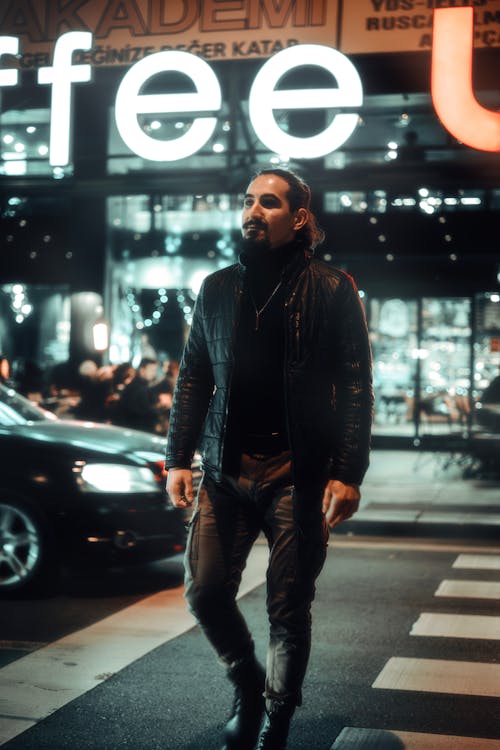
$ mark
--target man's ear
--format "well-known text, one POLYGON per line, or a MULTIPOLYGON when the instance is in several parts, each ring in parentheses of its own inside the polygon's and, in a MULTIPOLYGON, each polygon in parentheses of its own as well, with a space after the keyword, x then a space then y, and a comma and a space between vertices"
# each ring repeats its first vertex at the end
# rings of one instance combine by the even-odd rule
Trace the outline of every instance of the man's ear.
POLYGON ((297 210, 294 217, 293 229, 296 231, 300 230, 307 223, 308 217, 308 213, 306 209, 302 207, 297 210))

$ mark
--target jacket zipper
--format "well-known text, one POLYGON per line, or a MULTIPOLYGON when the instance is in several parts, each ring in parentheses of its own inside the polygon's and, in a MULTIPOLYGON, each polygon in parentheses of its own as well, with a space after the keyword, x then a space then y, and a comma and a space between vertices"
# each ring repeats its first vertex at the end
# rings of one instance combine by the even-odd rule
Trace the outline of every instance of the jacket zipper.
MULTIPOLYGON (((293 483, 295 484, 295 471, 293 458, 294 454, 292 436, 290 426, 290 418, 289 407, 290 401, 288 381, 289 345, 289 326, 291 320, 289 314, 289 304, 295 295, 294 291, 290 298, 285 301, 285 338, 284 369, 283 371, 284 381, 285 420, 288 440, 292 459, 291 464, 291 470, 293 483)), ((294 313, 294 320, 295 324, 294 331, 294 336, 298 336, 298 329, 300 313, 294 313)))
POLYGON ((222 439, 220 445, 219 459, 218 464, 222 473, 224 447, 227 428, 231 390, 234 371, 234 348, 237 326, 238 325, 241 313, 241 307, 243 291, 242 287, 239 288, 236 303, 236 310, 233 322, 231 345, 231 371, 227 387, 226 399, 223 430, 222 431, 222 439))

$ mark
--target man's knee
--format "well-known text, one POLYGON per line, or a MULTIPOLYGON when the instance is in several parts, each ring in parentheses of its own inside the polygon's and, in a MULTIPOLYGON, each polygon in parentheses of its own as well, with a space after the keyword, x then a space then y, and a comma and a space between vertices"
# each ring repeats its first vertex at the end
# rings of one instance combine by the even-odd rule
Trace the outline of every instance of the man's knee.
POLYGON ((204 584, 191 581, 186 585, 185 596, 189 610, 201 621, 215 616, 229 605, 233 605, 235 600, 234 596, 227 586, 220 584, 204 584))

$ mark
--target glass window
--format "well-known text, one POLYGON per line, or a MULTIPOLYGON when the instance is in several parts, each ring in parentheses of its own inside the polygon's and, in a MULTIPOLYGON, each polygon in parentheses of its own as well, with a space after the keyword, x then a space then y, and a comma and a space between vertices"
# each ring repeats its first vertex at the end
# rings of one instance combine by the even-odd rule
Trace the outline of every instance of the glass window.
MULTIPOLYGON (((0 286, 0 349, 11 361, 21 372, 27 362, 35 362, 48 368, 57 363, 67 361, 69 354, 70 328, 70 295, 66 287, 32 285, 20 283, 11 283, 0 286)), ((17 378, 18 372, 14 371, 13 376, 17 378)))
POLYGON ((500 293, 486 293, 476 296, 476 336, 474 346, 474 385, 473 389, 474 417, 474 425, 481 430, 500 432, 500 293))
MULTIPOLYGON (((417 437, 436 434, 467 434, 471 419, 471 300, 467 298, 425 298, 421 300, 388 299, 370 299, 368 318, 374 365, 374 382, 376 401, 374 435, 417 437)), ((484 371, 484 362, 478 360, 477 370, 484 371)))
POLYGON ((184 328, 191 323, 194 301, 205 276, 236 261, 239 237, 242 196, 223 194, 196 194, 192 195, 149 195, 115 196, 108 199, 107 208, 108 250, 108 297, 111 301, 111 330, 110 357, 112 362, 135 361, 151 349, 159 354, 179 356, 183 343, 184 328))
POLYGON ((414 418, 414 396, 416 368, 415 351, 417 347, 417 301, 394 298, 389 299, 374 299, 369 302, 369 324, 374 366, 374 385, 376 401, 374 427, 374 434, 413 436, 415 430, 413 422, 414 418))
POLYGON ((50 111, 47 107, 36 109, 10 109, 0 112, 0 174, 10 176, 52 175, 56 179, 60 179, 73 172, 71 166, 53 168, 49 163, 50 111))
POLYGON ((469 298, 423 298, 422 303, 422 333, 417 355, 420 362, 420 396, 418 404, 421 433, 436 433, 465 430, 468 423, 468 404, 470 388, 471 303, 469 298))

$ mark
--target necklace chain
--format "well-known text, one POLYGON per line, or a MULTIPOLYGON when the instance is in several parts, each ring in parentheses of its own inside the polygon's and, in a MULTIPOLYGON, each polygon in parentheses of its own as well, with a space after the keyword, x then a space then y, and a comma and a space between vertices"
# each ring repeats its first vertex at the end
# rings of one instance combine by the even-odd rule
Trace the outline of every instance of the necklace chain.
POLYGON ((259 329, 260 322, 260 318, 262 314, 268 306, 281 286, 283 281, 280 280, 267 299, 262 307, 259 310, 256 304, 251 290, 249 290, 250 297, 255 310, 255 326, 254 330, 256 333, 259 329))

